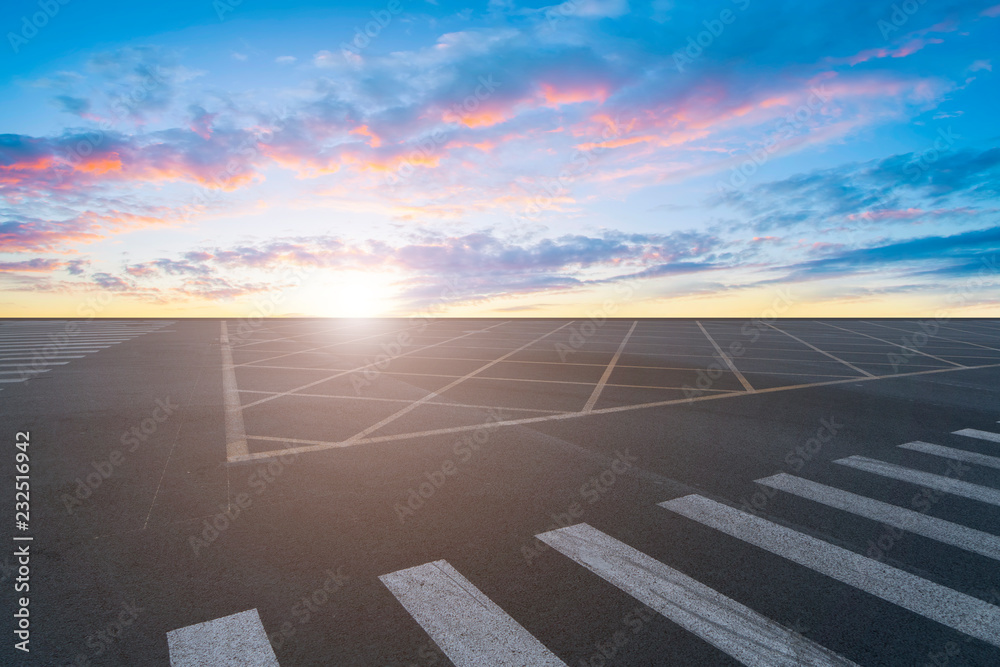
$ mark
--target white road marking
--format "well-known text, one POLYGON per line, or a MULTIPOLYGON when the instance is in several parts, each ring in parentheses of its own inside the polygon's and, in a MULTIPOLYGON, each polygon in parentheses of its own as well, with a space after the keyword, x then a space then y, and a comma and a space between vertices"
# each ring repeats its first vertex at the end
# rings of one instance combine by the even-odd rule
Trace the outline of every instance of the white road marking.
MULTIPOLYGON (((372 437, 356 441, 353 445, 402 440, 437 435, 529 424, 555 420, 573 419, 595 415, 656 408, 668 406, 754 395, 744 391, 735 391, 710 395, 596 409, 589 413, 571 412, 470 425, 391 435, 372 437)), ((896 379, 900 378, 987 368, 1000 368, 1000 363, 962 368, 939 368, 895 374, 891 376, 859 377, 795 385, 783 386, 755 390, 754 394, 772 393, 844 384, 896 379)), ((230 462, 243 462, 271 458, 283 455, 320 451, 325 449, 343 447, 343 442, 319 441, 309 441, 248 435, 248 439, 307 443, 303 446, 257 453, 238 458, 230 462)))
POLYGON ((405 415, 421 405, 438 397, 466 380, 474 377, 481 372, 535 344, 547 337, 574 323, 570 321, 545 334, 534 339, 498 358, 459 378, 439 389, 428 394, 373 425, 357 433, 346 440, 345 444, 351 444, 358 440, 363 438, 405 415))
POLYGON ((1000 607, 991 604, 859 554, 751 514, 697 495, 691 495, 665 502, 661 506, 784 558, 842 582, 915 613, 1000 648, 1000 607))
POLYGON ((236 380, 228 329, 226 320, 221 321, 221 343, 223 367, 223 392, 225 411, 225 423, 227 459, 249 455, 241 404, 236 380))
MULTIPOLYGON (((952 342, 956 342, 967 346, 971 346, 1000 352, 1000 348, 991 347, 972 342, 946 337, 939 334, 932 335, 924 333, 930 339, 942 340, 952 342)), ((876 326, 912 334, 921 333, 920 331, 911 331, 907 329, 901 329, 897 327, 892 327, 882 324, 874 322, 865 322, 876 326)))
POLYGON ((848 329, 824 322, 817 322, 820 324, 842 330, 854 334, 869 338, 903 349, 958 367, 964 367, 963 365, 919 350, 915 348, 891 341, 848 329))
POLYGON ((873 374, 861 369, 850 363, 805 341, 798 337, 771 324, 765 322, 766 325, 777 331, 786 335, 816 351, 844 365, 861 374, 873 378, 873 374))
POLYGON ((953 432, 953 434, 965 436, 989 441, 993 442, 1000 443, 1000 433, 996 433, 974 429, 963 429, 953 432))
POLYGON ((638 323, 636 319, 621 342, 614 356, 607 366, 603 374, 590 397, 581 412, 591 412, 599 397, 625 347, 628 342, 638 323))
POLYGON ((1000 458, 962 450, 919 441, 899 445, 899 447, 932 455, 991 468, 1000 469, 1000 458))
POLYGON ((783 473, 755 481, 760 484, 888 525, 1000 561, 1000 537, 937 518, 915 511, 783 473))
POLYGON ((994 505, 1000 506, 1000 490, 973 484, 942 475, 915 470, 894 464, 859 456, 852 456, 834 461, 835 463, 875 474, 922 486, 970 499, 994 505))
POLYGON ((758 667, 813 665, 846 666, 855 664, 686 575, 603 533, 586 524, 576 525, 541 534, 537 538, 684 628, 746 665, 758 667))
POLYGON ((167 640, 171 667, 278 667, 278 663, 256 608, 243 612, 167 632, 167 640))
POLYGON ((729 367, 743 385, 747 392, 754 392, 754 389, 735 365, 728 355, 721 348, 711 336, 700 321, 696 321, 698 326, 711 343, 718 353, 718 355, 729 367))
MULTIPOLYGON (((332 398, 336 399, 379 402, 410 403, 412 399, 330 394, 295 393, 294 397, 319 398, 332 398)), ((430 401, 425 404, 452 408, 464 408, 484 410, 498 410, 496 406, 450 402, 446 401, 430 401)), ((548 414, 562 414, 566 412, 562 410, 553 410, 530 408, 505 408, 501 410, 515 412, 530 412, 548 414)), ((279 392, 273 392, 258 390, 249 390, 241 389, 239 393, 247 393, 271 395, 279 392)))
POLYGON ((566 667, 564 663, 443 559, 378 577, 447 656, 458 667, 512 667, 537 666, 566 667))
MULTIPOLYGON (((376 367, 383 362, 379 361, 375 361, 370 363, 326 377, 274 395, 263 398, 248 404, 243 408, 249 408, 280 397, 290 395, 300 391, 323 383, 336 378, 352 373, 362 371, 369 368, 376 367)), ((480 332, 472 331, 440 342, 417 348, 409 352, 404 352, 393 357, 396 359, 408 356, 409 354, 442 345, 446 343, 473 335, 480 332)), ((495 328, 507 322, 503 322, 488 328, 495 328)), ((251 364, 248 368, 253 368, 251 364)))

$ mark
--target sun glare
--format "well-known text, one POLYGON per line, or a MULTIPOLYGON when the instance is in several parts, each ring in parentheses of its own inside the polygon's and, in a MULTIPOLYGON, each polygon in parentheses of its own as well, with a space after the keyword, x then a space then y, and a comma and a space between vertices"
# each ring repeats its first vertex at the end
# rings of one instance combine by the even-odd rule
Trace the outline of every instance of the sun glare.
POLYGON ((354 272, 334 275, 322 284, 321 293, 315 295, 315 302, 326 317, 361 318, 384 316, 391 310, 394 293, 391 282, 378 275, 354 272))

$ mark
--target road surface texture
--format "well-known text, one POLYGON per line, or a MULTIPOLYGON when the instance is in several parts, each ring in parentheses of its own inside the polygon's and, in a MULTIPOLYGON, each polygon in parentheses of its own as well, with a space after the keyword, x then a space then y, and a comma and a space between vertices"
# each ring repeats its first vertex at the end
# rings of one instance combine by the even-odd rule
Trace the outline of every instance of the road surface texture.
POLYGON ((16 618, 6 612, 0 663, 34 665, 459 665, 998 665, 1000 649, 1000 320, 592 320, 439 318, 364 320, 7 320, 0 322, 0 406, 7 445, 2 464, 6 543, 0 572, 5 610, 30 594, 30 654, 17 650, 16 618), (14 522, 16 433, 30 433, 30 523, 19 530, 14 522), (30 593, 14 593, 20 547, 30 552, 30 593))

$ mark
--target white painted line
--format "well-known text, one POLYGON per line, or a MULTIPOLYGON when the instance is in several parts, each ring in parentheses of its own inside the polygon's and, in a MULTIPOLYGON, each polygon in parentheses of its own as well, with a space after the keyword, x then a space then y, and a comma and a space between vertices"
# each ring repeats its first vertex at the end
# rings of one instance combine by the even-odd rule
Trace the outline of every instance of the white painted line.
POLYGON ((566 666, 563 662, 443 559, 378 577, 456 667, 485 667, 566 666))
MULTIPOLYGON (((248 366, 256 363, 260 363, 298 354, 313 352, 339 346, 376 338, 384 337, 393 334, 398 334, 424 325, 417 324, 399 329, 385 331, 370 335, 344 341, 341 341, 299 351, 285 353, 278 355, 240 364, 237 366, 248 366)), ((248 350, 248 352, 258 352, 261 350, 248 350)))
POLYGON ((373 425, 357 433, 346 440, 345 445, 351 444, 378 430, 415 409, 419 406, 440 396, 449 390, 509 357, 519 352, 568 326, 575 321, 570 321, 545 334, 534 339, 498 358, 459 378, 439 389, 428 394, 373 425))
POLYGON ((41 361, 43 365, 48 364, 50 359, 79 359, 87 355, 62 355, 44 356, 40 355, 30 356, 8 356, 9 353, 7 354, 0 353, 0 359, 8 361, 13 360, 24 360, 26 361, 37 360, 41 361))
POLYGON ((0 379, 0 383, 6 383, 6 384, 23 382, 29 378, 23 377, 25 378, 9 379, 0 379))
POLYGON ((783 473, 755 481, 760 484, 888 525, 1000 561, 1000 537, 894 505, 783 473))
POLYGON ((1000 646, 1000 608, 991 604, 859 554, 751 514, 697 495, 691 495, 659 504, 661 506, 753 545, 925 617, 995 646, 1000 646))
POLYGON ((243 416, 235 374, 228 331, 227 322, 222 319, 221 326, 221 343, 223 367, 223 391, 225 411, 225 423, 227 459, 248 455, 249 451, 247 444, 243 416))
POLYGON ((989 504, 1000 506, 1000 490, 973 484, 949 477, 911 469, 902 466, 860 456, 852 456, 834 461, 835 463, 875 474, 922 486, 989 504))
MULTIPOLYGON (((450 408, 463 408, 485 410, 520 412, 531 412, 549 414, 562 414, 566 412, 562 410, 553 410, 530 408, 513 408, 476 404, 459 403, 444 401, 430 401, 424 404, 450 408)), ((297 393, 291 396, 313 398, 328 398, 348 400, 402 403, 410 403, 413 399, 391 398, 349 395, 297 393)), ((247 393, 271 395, 279 392, 239 389, 240 393, 247 393)))
POLYGON ((897 327, 892 327, 874 322, 866 322, 872 325, 903 332, 913 335, 917 333, 925 333, 928 337, 928 339, 933 339, 959 343, 963 345, 976 347, 1000 352, 1000 348, 991 347, 972 342, 941 336, 940 334, 930 335, 925 332, 915 331, 911 331, 907 329, 901 329, 897 327))
POLYGON ((1000 458, 934 444, 920 441, 916 441, 899 445, 899 447, 932 455, 982 466, 996 469, 1000 469, 1000 458))
POLYGON ((682 573, 585 524, 576 525, 541 534, 537 538, 692 633, 748 666, 759 667, 812 665, 847 666, 855 664, 682 573))
POLYGON ((167 632, 167 640, 171 667, 278 667, 278 663, 256 608, 243 612, 167 632))
POLYGON ((711 336, 700 321, 696 321, 697 325, 712 344, 718 353, 719 357, 723 359, 745 388, 747 392, 754 392, 754 389, 738 369, 730 358, 721 348, 711 336))
MULTIPOLYGON (((244 406, 246 408, 253 407, 262 403, 284 396, 293 394, 303 389, 318 385, 341 376, 360 371, 373 367, 377 367, 383 361, 375 361, 352 369, 339 372, 335 374, 268 397, 257 400, 244 406)), ((407 356, 412 353, 435 347, 446 343, 479 333, 478 331, 475 332, 468 332, 454 338, 414 349, 410 352, 405 352, 392 357, 396 359, 407 356)), ((488 328, 499 326, 507 322, 503 322, 488 328)), ((251 369, 254 366, 246 366, 251 369)))
MULTIPOLYGON (((16 364, 12 364, 0 363, 0 367, 14 367, 23 368, 29 371, 32 369, 22 363, 16 364)), ((61 362, 46 362, 42 364, 38 364, 37 366, 46 366, 65 365, 70 362, 63 361, 61 362)))
POLYGON ((873 374, 861 369, 850 363, 805 341, 798 337, 771 324, 765 322, 766 325, 786 335, 816 351, 840 363, 857 372, 869 377, 873 377, 873 374))
MULTIPOLYGON (((674 399, 596 409, 589 413, 574 412, 491 422, 481 424, 435 429, 424 431, 373 437, 356 441, 352 445, 394 441, 431 436, 451 434, 477 430, 530 424, 554 420, 574 419, 593 415, 659 408, 666 406, 747 396, 751 394, 744 391, 729 392, 683 399, 674 399)), ((887 380, 984 368, 1000 368, 1000 363, 964 368, 940 368, 896 374, 891 376, 859 377, 769 388, 755 390, 756 394, 772 393, 852 383, 887 380)), ((342 442, 317 441, 307 441, 306 446, 256 453, 237 458, 239 462, 272 458, 280 455, 312 452, 344 446, 342 442)), ((291 439, 255 437, 255 439, 295 442, 291 439)))
POLYGON ((0 370, 0 374, 19 374, 28 375, 47 372, 52 369, 25 369, 23 370, 0 370))
POLYGON ((590 397, 581 412, 591 412, 599 397, 626 345, 636 327, 638 320, 634 322, 621 342, 614 356, 608 364, 603 374, 590 397))
POLYGON ((953 434, 960 435, 993 442, 1000 443, 1000 433, 996 433, 974 429, 964 429, 953 432, 953 434))
POLYGON ((903 349, 958 367, 964 367, 963 365, 937 356, 926 353, 914 348, 898 343, 841 327, 824 322, 817 323, 844 331, 869 338, 903 349))

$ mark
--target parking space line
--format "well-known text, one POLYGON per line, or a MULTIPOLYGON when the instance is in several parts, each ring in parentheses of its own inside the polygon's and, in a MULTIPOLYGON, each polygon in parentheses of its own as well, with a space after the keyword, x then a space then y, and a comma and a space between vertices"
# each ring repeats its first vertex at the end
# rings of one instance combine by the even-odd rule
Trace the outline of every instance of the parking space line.
POLYGON ((747 392, 754 392, 754 389, 735 365, 731 359, 720 347, 701 323, 700 321, 696 321, 698 326, 711 343, 718 353, 719 357, 726 363, 744 387, 747 392))
POLYGON ((918 512, 784 473, 754 481, 759 484, 817 502, 827 506, 907 531, 915 534, 996 560, 1000 560, 1000 537, 918 512))
POLYGON ((863 370, 848 362, 805 341, 800 338, 769 323, 764 324, 779 332, 834 360, 865 376, 873 377, 873 374, 863 370))
POLYGON ((964 367, 963 365, 919 350, 899 343, 897 343, 863 333, 851 330, 824 322, 818 323, 869 338, 903 349, 958 367, 964 367))
POLYGON ((226 320, 221 320, 221 343, 223 366, 223 392, 225 416, 226 449, 227 459, 247 455, 249 451, 247 445, 242 406, 237 385, 227 324, 226 320))
POLYGON ((963 430, 954 431, 953 434, 960 435, 993 442, 1000 443, 1000 433, 996 433, 973 429, 961 429, 963 430))
MULTIPOLYGON (((269 361, 294 355, 328 349, 329 348, 381 337, 406 331, 422 325, 413 325, 411 326, 382 332, 350 340, 337 342, 303 350, 284 353, 276 356, 263 359, 259 359, 241 364, 237 364, 237 367, 246 366, 250 366, 256 363, 269 361)), ((247 352, 260 351, 258 350, 248 350, 247 352)))
POLYGON ((691 495, 661 503, 660 506, 776 555, 825 575, 934 621, 1000 648, 1000 608, 994 605, 867 557, 749 513, 697 495, 691 495))
POLYGON ((899 445, 899 447, 932 455, 991 468, 1000 469, 1000 458, 981 454, 920 441, 916 441, 899 445))
POLYGON ((805 664, 819 666, 850 666, 854 663, 725 596, 715 590, 586 524, 582 523, 540 534, 537 538, 688 631, 750 667, 795 667, 805 664))
MULTIPOLYGON (((979 348, 1000 352, 1000 348, 991 347, 972 342, 942 336, 938 334, 932 336, 928 334, 928 338, 930 338, 952 342, 956 342, 968 346, 973 346, 979 348)), ((913 334, 918 332, 911 332, 905 329, 901 329, 897 327, 892 327, 874 322, 867 322, 867 323, 884 328, 913 334)))
MULTIPOLYGON (((292 394, 304 389, 321 384, 329 380, 349 374, 367 369, 378 365, 381 361, 375 361, 346 371, 343 371, 322 379, 267 397, 243 406, 246 409, 274 399, 292 394)), ((393 358, 401 358, 407 356, 411 353, 428 349, 456 340, 479 333, 477 330, 472 332, 468 332, 454 338, 417 348, 409 352, 405 352, 397 355, 393 358)), ((488 328, 500 326, 505 323, 500 323, 488 328)))
POLYGON ((850 467, 877 475, 902 481, 1000 507, 1000 490, 970 483, 947 476, 929 473, 862 456, 851 456, 843 459, 835 460, 834 463, 850 467))
POLYGON ((624 349, 636 327, 638 320, 635 320, 632 325, 622 340, 614 356, 608 364, 603 374, 581 412, 590 412, 600 396, 603 389, 615 367, 624 349))
POLYGON ((168 653, 171 667, 278 667, 278 663, 256 608, 246 611, 167 632, 168 653))
POLYGON ((444 559, 378 577, 456 667, 479 667, 483 666, 520 667, 527 665, 546 667, 567 667, 562 661, 448 563, 444 559))
POLYGON ((481 372, 502 361, 506 358, 536 343, 570 325, 574 321, 570 321, 506 354, 457 379, 440 389, 433 391, 402 409, 348 438, 345 444, 350 444, 376 431, 408 413, 423 404, 439 396, 468 379, 474 377, 481 372))
MULTIPOLYGON (((529 424, 553 420, 573 419, 595 415, 647 409, 705 401, 719 400, 763 394, 873 381, 894 380, 902 378, 987 368, 1000 368, 1000 363, 962 368, 938 368, 897 374, 890 376, 860 377, 759 389, 752 394, 742 391, 737 391, 701 396, 595 409, 588 413, 575 411, 543 416, 488 422, 480 424, 441 428, 417 432, 371 437, 356 441, 353 445, 384 442, 486 429, 529 424)), ((344 446, 342 442, 320 441, 297 441, 309 443, 305 446, 250 454, 230 462, 237 463, 272 458, 283 454, 312 452, 344 446)), ((251 440, 268 440, 282 442, 297 442, 292 439, 284 438, 248 436, 251 440)))
MULTIPOLYGON (((533 408, 512 408, 462 403, 455 403, 443 401, 429 401, 424 405, 432 405, 444 407, 465 408, 487 410, 504 410, 553 414, 560 414, 566 411, 558 410, 549 410, 533 408)), ((411 403, 412 399, 403 399, 363 396, 326 394, 297 393, 291 396, 298 397, 328 398, 351 400, 382 402, 411 403)), ((240 390, 241 393, 271 394, 278 393, 258 390, 240 390)))

